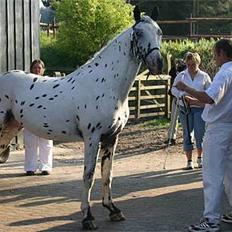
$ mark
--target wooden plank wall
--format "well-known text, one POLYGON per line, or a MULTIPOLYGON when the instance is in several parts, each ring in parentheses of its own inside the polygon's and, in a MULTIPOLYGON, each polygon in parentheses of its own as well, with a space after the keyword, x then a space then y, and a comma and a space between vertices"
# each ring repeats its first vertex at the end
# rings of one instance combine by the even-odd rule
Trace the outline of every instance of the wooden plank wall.
POLYGON ((22 70, 29 71, 30 64, 33 59, 39 58, 40 54, 39 49, 39 19, 40 17, 39 0, 0 0, 0 49, 0 73, 11 70, 18 69, 22 70))

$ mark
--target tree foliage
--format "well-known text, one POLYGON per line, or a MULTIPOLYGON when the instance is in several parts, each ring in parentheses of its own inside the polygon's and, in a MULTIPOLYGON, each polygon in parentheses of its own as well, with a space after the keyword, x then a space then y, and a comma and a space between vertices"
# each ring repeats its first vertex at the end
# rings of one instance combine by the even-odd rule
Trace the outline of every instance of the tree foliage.
POLYGON ((60 25, 57 40, 57 46, 76 61, 77 64, 82 64, 117 34, 127 27, 132 23, 132 7, 130 4, 126 4, 124 0, 63 0, 60 2, 56 1, 54 5, 57 12, 57 18, 60 25))

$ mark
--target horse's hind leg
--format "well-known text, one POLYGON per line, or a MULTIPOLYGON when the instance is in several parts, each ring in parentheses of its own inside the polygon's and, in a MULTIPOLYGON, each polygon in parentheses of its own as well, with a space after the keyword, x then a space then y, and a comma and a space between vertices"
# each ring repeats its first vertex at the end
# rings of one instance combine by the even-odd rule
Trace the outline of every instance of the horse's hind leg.
POLYGON ((112 138, 108 141, 102 144, 101 151, 101 167, 102 183, 102 187, 103 195, 102 202, 103 206, 107 208, 110 212, 109 216, 112 222, 113 221, 121 221, 125 220, 125 218, 120 209, 119 209, 115 206, 113 202, 111 190, 112 176, 112 164, 115 151, 118 139, 118 135, 117 137, 112 138))
POLYGON ((10 144, 11 140, 15 137, 22 128, 20 124, 15 120, 13 114, 9 111, 7 111, 4 116, 3 120, 0 119, 0 163, 2 163, 6 162, 9 156, 10 150, 10 144))

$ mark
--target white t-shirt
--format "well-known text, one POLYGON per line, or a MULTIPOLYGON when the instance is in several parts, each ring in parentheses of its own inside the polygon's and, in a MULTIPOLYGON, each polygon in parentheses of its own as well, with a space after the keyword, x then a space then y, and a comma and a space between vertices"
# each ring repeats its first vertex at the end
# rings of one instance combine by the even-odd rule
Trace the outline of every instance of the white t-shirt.
POLYGON ((203 112, 202 117, 203 120, 208 123, 220 122, 227 123, 232 123, 232 61, 223 64, 220 69, 215 76, 212 83, 208 89, 206 91, 207 95, 211 97, 214 101, 214 104, 206 104, 206 105, 203 112))
MULTIPOLYGON (((195 89, 199 91, 205 91, 209 86, 211 82, 211 80, 208 74, 205 72, 199 69, 193 80, 192 79, 188 71, 188 69, 186 69, 178 74, 175 79, 171 91, 172 93, 177 99, 183 96, 184 95, 186 95, 186 93, 182 91, 180 91, 175 87, 174 87, 177 82, 180 81, 184 82, 186 84, 190 87, 195 89)), ((183 107, 183 103, 181 101, 180 103, 183 107)))

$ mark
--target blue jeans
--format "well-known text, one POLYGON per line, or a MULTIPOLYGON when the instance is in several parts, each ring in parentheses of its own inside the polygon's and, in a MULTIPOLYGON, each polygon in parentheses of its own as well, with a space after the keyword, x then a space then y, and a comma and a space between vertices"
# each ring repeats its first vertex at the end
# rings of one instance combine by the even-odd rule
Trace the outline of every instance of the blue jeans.
POLYGON ((196 147, 198 148, 202 148, 202 143, 205 130, 205 122, 202 120, 201 115, 203 111, 204 108, 195 107, 191 107, 191 109, 189 113, 188 114, 184 113, 186 112, 184 107, 180 105, 180 110, 179 114, 180 120, 183 130, 183 147, 184 151, 189 151, 194 149, 192 134, 194 131, 194 136, 196 143, 196 147))

